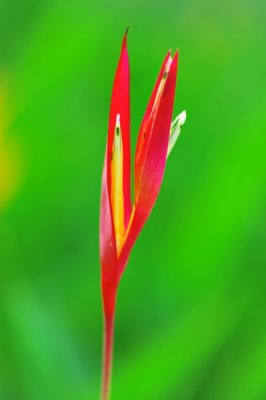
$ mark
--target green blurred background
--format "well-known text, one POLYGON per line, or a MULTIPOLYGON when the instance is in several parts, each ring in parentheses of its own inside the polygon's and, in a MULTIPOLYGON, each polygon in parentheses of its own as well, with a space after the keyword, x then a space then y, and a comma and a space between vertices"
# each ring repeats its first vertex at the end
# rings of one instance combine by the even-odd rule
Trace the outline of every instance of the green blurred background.
POLYGON ((164 182, 157 204, 134 249, 120 287, 117 308, 113 386, 113 400, 266 400, 266 245, 265 241, 266 213, 266 148, 265 111, 266 107, 265 1, 261 0, 198 0, 130 1, 0 0, 0 354, 0 400, 98 400, 101 365, 102 321, 99 279, 98 232, 100 185, 112 85, 123 33, 128 24, 132 23, 128 41, 131 64, 132 141, 134 146, 140 122, 162 60, 169 48, 180 48, 180 65, 174 114, 186 109, 189 117, 179 140, 169 159, 164 182))

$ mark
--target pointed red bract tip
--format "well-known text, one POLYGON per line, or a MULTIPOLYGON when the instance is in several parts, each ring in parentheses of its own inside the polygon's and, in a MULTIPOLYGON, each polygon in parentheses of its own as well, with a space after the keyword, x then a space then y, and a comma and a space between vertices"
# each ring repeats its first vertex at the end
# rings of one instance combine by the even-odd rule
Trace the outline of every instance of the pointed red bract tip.
POLYGON ((165 169, 170 130, 174 100, 177 71, 178 56, 175 52, 168 70, 167 64, 170 58, 170 54, 166 57, 159 75, 159 81, 157 80, 154 91, 148 106, 150 112, 146 112, 144 117, 147 121, 147 142, 142 150, 146 154, 140 157, 139 162, 135 164, 135 174, 137 174, 135 190, 136 189, 134 209, 130 224, 122 251, 118 260, 119 264, 119 275, 121 276, 126 264, 131 250, 153 207, 159 193, 165 169), (155 116, 152 110, 156 101, 156 97, 161 89, 162 90, 155 116), (160 86, 163 79, 165 79, 163 86, 160 86))
POLYGON ((171 58, 171 51, 169 50, 163 62, 160 70, 154 87, 143 118, 139 132, 137 142, 135 158, 135 185, 134 183, 135 189, 135 194, 138 190, 138 187, 142 171, 143 163, 146 156, 146 153, 150 137, 151 130, 149 126, 151 114, 154 104, 160 83, 162 80, 165 70, 167 64, 171 58))
MULTIPOLYGON (((120 56, 115 76, 112 93, 109 120, 107 144, 103 173, 102 184, 100 223, 100 250, 102 277, 103 282, 111 280, 115 280, 117 259, 116 236, 115 232, 111 199, 111 164, 114 141, 115 128, 118 113, 120 116, 121 134, 122 138, 123 158, 122 172, 123 180, 124 223, 127 224, 130 217, 131 211, 130 178, 130 108, 129 85, 129 79, 130 79, 128 54, 126 44, 126 39, 127 35, 125 34, 123 40, 120 56)), ((105 283, 108 288, 109 283, 105 283)), ((103 294, 105 297, 105 290, 103 294)))
POLYGON ((108 133, 108 151, 107 155, 108 179, 109 192, 111 187, 110 178, 110 169, 115 127, 117 115, 120 114, 120 118, 123 150, 123 180, 125 223, 126 226, 130 217, 132 205, 131 207, 130 172, 130 97, 130 79, 129 60, 127 48, 127 32, 126 32, 123 39, 120 57, 117 68, 114 83, 111 102, 108 133))

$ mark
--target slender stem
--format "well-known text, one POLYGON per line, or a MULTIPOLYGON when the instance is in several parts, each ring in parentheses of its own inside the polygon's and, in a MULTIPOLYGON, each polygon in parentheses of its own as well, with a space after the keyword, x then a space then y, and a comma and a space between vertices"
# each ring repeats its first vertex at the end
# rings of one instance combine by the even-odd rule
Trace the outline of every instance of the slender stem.
POLYGON ((102 379, 102 385, 101 400, 110 400, 110 392, 112 372, 113 350, 114 328, 114 311, 112 315, 105 315, 104 320, 104 327, 103 350, 103 356, 102 379))

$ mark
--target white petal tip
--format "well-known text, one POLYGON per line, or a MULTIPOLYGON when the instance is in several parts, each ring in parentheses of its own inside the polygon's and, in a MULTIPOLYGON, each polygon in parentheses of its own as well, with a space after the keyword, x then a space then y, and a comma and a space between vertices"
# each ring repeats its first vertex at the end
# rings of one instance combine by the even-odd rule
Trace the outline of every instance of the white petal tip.
POLYGON ((184 124, 186 120, 187 115, 185 110, 179 114, 172 123, 169 137, 169 141, 168 145, 167 156, 168 157, 172 150, 180 134, 182 127, 184 124))
POLYGON ((187 115, 186 111, 184 110, 179 116, 179 122, 181 126, 184 125, 185 121, 186 121, 187 115))

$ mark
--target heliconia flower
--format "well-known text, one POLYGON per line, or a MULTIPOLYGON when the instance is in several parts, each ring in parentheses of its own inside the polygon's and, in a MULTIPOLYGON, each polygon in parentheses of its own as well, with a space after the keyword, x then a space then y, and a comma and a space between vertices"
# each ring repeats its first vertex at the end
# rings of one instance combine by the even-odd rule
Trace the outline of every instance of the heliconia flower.
POLYGON ((134 165, 134 198, 131 202, 131 170, 130 147, 130 100, 129 81, 130 77, 127 44, 127 31, 123 40, 121 52, 116 72, 112 93, 107 142, 102 181, 101 205, 100 214, 100 244, 101 280, 105 327, 103 369, 102 399, 108 399, 109 393, 112 357, 114 316, 117 288, 122 274, 127 264, 131 250, 149 215, 154 205, 159 193, 166 165, 166 160, 172 149, 186 120, 186 114, 184 110, 171 124, 175 91, 178 61, 178 51, 172 56, 170 52, 165 57, 140 127, 137 143, 134 165))

